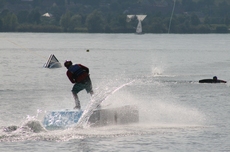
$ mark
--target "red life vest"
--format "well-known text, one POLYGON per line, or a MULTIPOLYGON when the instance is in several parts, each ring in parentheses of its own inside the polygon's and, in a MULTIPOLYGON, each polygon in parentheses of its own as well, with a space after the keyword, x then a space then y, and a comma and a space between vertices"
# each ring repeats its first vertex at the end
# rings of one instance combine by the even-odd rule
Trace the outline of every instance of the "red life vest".
POLYGON ((71 66, 71 68, 70 66, 68 70, 72 73, 73 77, 73 78, 75 81, 75 82, 79 83, 84 81, 88 76, 88 73, 82 68, 77 64, 74 65, 71 66))

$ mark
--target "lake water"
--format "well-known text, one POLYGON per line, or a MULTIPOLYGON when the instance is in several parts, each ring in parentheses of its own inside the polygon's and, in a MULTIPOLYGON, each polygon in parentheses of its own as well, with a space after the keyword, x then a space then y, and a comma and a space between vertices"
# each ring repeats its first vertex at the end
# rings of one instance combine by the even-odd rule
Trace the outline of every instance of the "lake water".
MULTIPOLYGON (((230 77, 230 34, 207 34, 203 35, 195 34, 188 35, 178 34, 146 34, 142 35, 128 34, 67 34, 11 33, 0 33, 0 105, 0 152, 29 152, 33 151, 42 152, 64 151, 69 152, 106 151, 154 151, 175 152, 196 151, 205 152, 230 151, 230 89, 229 85, 230 77), (24 127, 25 123, 31 120, 42 122, 45 113, 50 110, 71 109, 75 106, 71 92, 72 85, 65 75, 66 69, 62 68, 51 69, 43 68, 44 63, 48 60, 50 54, 54 54, 62 64, 67 58, 75 63, 80 63, 89 67, 94 91, 102 93, 127 83, 132 82, 109 97, 103 104, 112 107, 116 107, 133 104, 138 105, 139 113, 139 123, 124 125, 118 125, 99 127, 71 128, 63 130, 43 131, 36 133, 32 132, 24 127), (211 78, 216 75, 219 79, 229 81, 225 84, 201 84, 197 82, 201 79, 211 78), (3 129, 9 126, 16 126, 21 127, 14 132, 7 132, 3 129)), ((79 95, 83 110, 90 101, 90 95, 83 90, 79 95)))

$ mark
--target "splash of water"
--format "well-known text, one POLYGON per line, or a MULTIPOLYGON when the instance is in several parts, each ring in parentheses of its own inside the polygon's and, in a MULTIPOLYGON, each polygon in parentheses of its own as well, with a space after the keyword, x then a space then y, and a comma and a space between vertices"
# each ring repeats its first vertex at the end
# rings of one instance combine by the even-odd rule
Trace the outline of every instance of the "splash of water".
POLYGON ((37 133, 42 131, 46 131, 46 130, 42 125, 40 121, 38 119, 40 113, 42 113, 42 110, 39 110, 38 108, 36 116, 33 116, 27 115, 25 119, 22 123, 22 124, 18 126, 14 125, 5 127, 3 129, 4 132, 8 132, 19 131, 20 133, 20 130, 23 131, 21 130, 25 131, 25 129, 29 131, 30 133, 31 131, 37 133))
POLYGON ((154 67, 152 70, 152 72, 153 76, 157 76, 162 75, 163 71, 164 70, 160 67, 154 67))
POLYGON ((108 97, 124 87, 128 85, 129 85, 135 81, 136 80, 133 80, 127 83, 123 84, 120 86, 106 90, 106 92, 102 94, 101 93, 94 95, 91 101, 87 106, 78 122, 76 126, 78 128, 86 127, 90 116, 91 116, 94 110, 104 101, 108 98, 110 98, 108 97))

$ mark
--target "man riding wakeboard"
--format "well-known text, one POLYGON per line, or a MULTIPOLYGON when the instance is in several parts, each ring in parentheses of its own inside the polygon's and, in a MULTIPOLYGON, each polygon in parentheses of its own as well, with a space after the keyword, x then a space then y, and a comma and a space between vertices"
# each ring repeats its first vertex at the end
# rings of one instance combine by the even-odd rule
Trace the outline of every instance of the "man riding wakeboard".
POLYGON ((89 93, 90 93, 92 97, 93 93, 91 80, 89 74, 89 69, 87 67, 80 64, 72 64, 72 61, 68 60, 66 60, 64 64, 64 66, 68 69, 66 73, 67 76, 72 83, 74 83, 72 90, 72 93, 75 101, 75 105, 74 109, 81 109, 81 107, 79 99, 77 93, 84 89, 89 93))

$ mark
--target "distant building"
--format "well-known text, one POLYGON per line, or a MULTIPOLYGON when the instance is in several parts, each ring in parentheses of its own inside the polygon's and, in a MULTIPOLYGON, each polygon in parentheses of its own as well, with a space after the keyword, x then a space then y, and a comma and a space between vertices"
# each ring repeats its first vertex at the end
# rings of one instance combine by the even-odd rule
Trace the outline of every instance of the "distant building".
POLYGON ((48 13, 46 13, 41 16, 48 17, 52 17, 52 14, 48 13))

